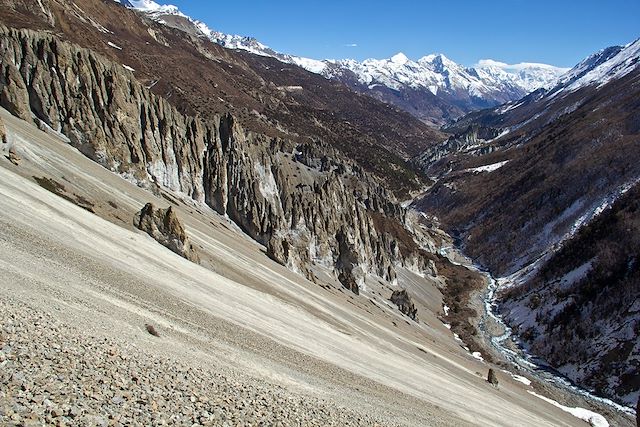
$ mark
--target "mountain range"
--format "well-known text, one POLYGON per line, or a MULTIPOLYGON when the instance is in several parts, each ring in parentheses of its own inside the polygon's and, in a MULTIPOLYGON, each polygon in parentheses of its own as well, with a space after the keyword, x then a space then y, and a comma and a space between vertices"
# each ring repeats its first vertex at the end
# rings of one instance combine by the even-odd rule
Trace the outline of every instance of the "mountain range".
POLYGON ((540 64, 509 65, 486 59, 467 69, 438 54, 413 61, 400 53, 386 60, 314 60, 277 53, 254 39, 217 33, 173 7, 148 0, 0 0, 0 193, 2 197, 0 249, 0 358, 0 418, 39 420, 42 424, 122 422, 191 424, 446 425, 631 425, 631 408, 638 400, 640 267, 637 258, 640 217, 640 40, 600 50, 567 71, 540 64), (66 385, 64 393, 45 385, 52 377, 66 385), (91 370, 76 361, 89 359, 91 370))
POLYGON ((559 77, 569 69, 544 64, 524 63, 511 65, 491 60, 482 60, 473 68, 464 67, 452 61, 443 54, 431 54, 414 61, 399 53, 388 59, 368 59, 361 62, 349 59, 341 60, 317 60, 278 52, 251 37, 225 34, 211 29, 204 23, 193 19, 180 12, 176 6, 160 5, 151 0, 127 1, 127 6, 143 12, 159 22, 188 30, 195 35, 203 36, 227 48, 243 50, 258 55, 272 57, 289 64, 295 64, 309 71, 346 84, 352 89, 401 108, 427 123, 438 126, 474 110, 490 107, 520 98, 536 89, 554 86, 559 77))

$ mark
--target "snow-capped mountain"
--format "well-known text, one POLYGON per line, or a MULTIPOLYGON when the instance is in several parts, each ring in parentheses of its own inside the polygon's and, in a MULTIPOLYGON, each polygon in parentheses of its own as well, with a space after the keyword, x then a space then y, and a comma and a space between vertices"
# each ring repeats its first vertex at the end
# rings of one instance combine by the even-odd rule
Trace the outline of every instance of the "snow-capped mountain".
POLYGON ((559 79, 556 87, 553 92, 559 91, 570 92, 574 91, 582 87, 594 85, 601 87, 610 81, 623 77, 640 66, 640 38, 634 41, 625 45, 608 47, 586 58, 559 79))
MULTIPOLYGON (((434 95, 443 90, 447 92, 462 90, 468 91, 471 96, 482 97, 497 91, 502 93, 506 90, 521 90, 527 93, 542 87, 551 87, 566 69, 540 64, 520 64, 513 66, 490 60, 483 60, 478 67, 466 68, 454 62, 442 54, 432 54, 421 58, 417 61, 412 61, 401 52, 388 59, 379 60, 371 59, 359 62, 353 60, 333 61, 324 61, 350 70, 355 73, 364 85, 383 84, 389 88, 398 89, 406 87, 429 89, 434 95)), ((331 76, 330 72, 323 70, 323 74, 331 76)))
POLYGON ((151 0, 114 0, 126 6, 140 10, 158 21, 184 29, 184 21, 176 25, 175 17, 183 18, 192 25, 194 31, 227 48, 244 50, 259 55, 273 57, 283 62, 296 65, 327 78, 343 82, 355 90, 367 94, 405 110, 426 122, 439 125, 474 110, 490 107, 518 99, 537 89, 553 87, 559 78, 567 69, 544 64, 526 63, 511 65, 492 60, 481 60, 473 69, 459 65, 442 54, 431 54, 414 61, 401 52, 387 59, 368 59, 360 62, 352 59, 338 60, 317 60, 277 52, 254 38, 222 33, 211 29, 204 23, 193 19, 180 12, 176 6, 161 5, 151 0))

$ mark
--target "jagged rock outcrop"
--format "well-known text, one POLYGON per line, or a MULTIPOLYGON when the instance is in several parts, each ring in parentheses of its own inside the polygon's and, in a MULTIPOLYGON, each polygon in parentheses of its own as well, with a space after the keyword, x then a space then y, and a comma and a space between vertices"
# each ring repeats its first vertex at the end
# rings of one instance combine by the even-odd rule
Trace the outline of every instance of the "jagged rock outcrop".
MULTIPOLYGON (((499 136, 499 130, 487 127, 475 125, 469 125, 467 128, 451 136, 446 140, 427 149, 413 159, 412 162, 417 168, 433 173, 435 169, 440 173, 444 172, 438 168, 431 169, 434 164, 450 155, 461 152, 470 152, 482 155, 488 154, 493 151, 492 147, 484 145, 487 142, 499 136)), ((449 165, 442 165, 441 169, 447 170, 449 165)))
POLYGON ((417 310, 411 298, 408 293, 404 288, 400 290, 395 290, 390 297, 390 301, 394 303, 399 309, 403 313, 409 317, 413 320, 417 322, 418 320, 417 314, 417 310))
POLYGON ((35 121, 67 136, 71 144, 93 160, 143 187, 159 186, 188 196, 227 216, 258 242, 265 245, 270 256, 293 270, 312 278, 308 264, 313 263, 333 269, 338 279, 355 293, 367 273, 391 281, 395 279, 395 268, 411 258, 411 265, 426 265, 428 261, 416 262, 421 252, 406 230, 410 217, 378 180, 329 145, 320 141, 302 144, 245 130, 229 114, 205 117, 185 116, 164 99, 155 95, 137 81, 130 71, 92 52, 61 41, 50 33, 0 28, 0 51, 3 59, 0 65, 0 104, 18 117, 35 121), (382 228, 378 217, 396 225, 382 228))
POLYGON ((195 249, 191 244, 181 223, 171 205, 166 209, 156 208, 152 203, 148 203, 134 216, 134 225, 139 229, 147 233, 161 244, 181 256, 193 262, 199 262, 199 258, 195 249))
POLYGON ((10 162, 17 166, 18 166, 22 159, 20 157, 17 153, 14 147, 11 147, 8 151, 8 153, 6 157, 10 162))

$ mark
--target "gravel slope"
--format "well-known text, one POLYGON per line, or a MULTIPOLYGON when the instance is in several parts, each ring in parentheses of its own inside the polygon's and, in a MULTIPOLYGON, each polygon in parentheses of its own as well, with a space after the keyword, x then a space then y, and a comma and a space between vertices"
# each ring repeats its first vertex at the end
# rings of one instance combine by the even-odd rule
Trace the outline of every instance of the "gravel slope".
POLYGON ((10 141, 22 159, 19 167, 0 157, 0 302, 2 306, 3 359, 0 422, 25 422, 33 411, 37 426, 55 417, 73 425, 86 418, 85 425, 130 423, 109 418, 124 414, 140 425, 159 424, 162 419, 182 426, 201 421, 215 425, 257 425, 445 425, 533 425, 584 425, 581 421, 528 394, 522 384, 503 377, 497 390, 484 380, 488 366, 470 357, 431 312, 422 312, 420 324, 413 324, 370 294, 356 297, 310 283, 267 259, 261 247, 240 235, 228 222, 199 206, 179 204, 179 214, 208 268, 189 263, 130 226, 132 215, 147 202, 169 203, 105 171, 57 139, 0 112, 7 125, 10 141), (68 192, 90 200, 101 218, 34 184, 32 176, 47 176, 63 184, 68 192), (154 324, 161 337, 154 337, 145 331, 145 323, 154 324))

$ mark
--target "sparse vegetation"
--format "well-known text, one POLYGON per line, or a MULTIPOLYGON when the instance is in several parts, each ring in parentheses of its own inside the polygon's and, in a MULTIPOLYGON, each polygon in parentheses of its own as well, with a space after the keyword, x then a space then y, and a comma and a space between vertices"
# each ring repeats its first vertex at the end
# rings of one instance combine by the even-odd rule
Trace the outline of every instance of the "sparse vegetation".
POLYGON ((593 388, 600 389, 611 387, 609 393, 624 395, 640 387, 640 377, 637 358, 633 356, 638 350, 637 337, 640 332, 640 321, 632 312, 632 306, 640 294, 640 266, 638 262, 640 251, 640 185, 635 185, 608 210, 584 227, 557 252, 525 287, 513 288, 502 297, 505 307, 520 301, 535 315, 536 327, 520 327, 519 337, 556 367, 568 363, 586 363, 597 366, 585 374, 584 383, 593 388), (585 273, 571 280, 566 279, 580 267, 585 273), (612 378, 620 378, 620 384, 612 386, 612 378), (635 334, 636 339, 630 338, 630 334, 635 334), (548 345, 552 342, 562 345, 548 345))
POLYGON ((45 177, 39 177, 33 176, 33 178, 41 187, 54 194, 92 213, 95 213, 94 204, 83 196, 74 194, 68 194, 65 186, 51 178, 45 177))

